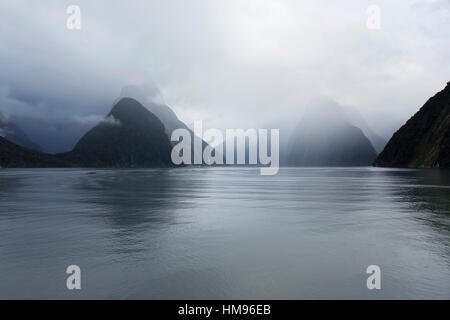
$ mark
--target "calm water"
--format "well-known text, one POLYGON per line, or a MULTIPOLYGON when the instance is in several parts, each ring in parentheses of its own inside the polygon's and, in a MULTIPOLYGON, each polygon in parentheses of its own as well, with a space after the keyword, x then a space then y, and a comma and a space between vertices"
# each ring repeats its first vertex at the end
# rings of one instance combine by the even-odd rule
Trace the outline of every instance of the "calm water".
POLYGON ((385 298, 450 298, 450 173, 445 171, 362 168, 284 168, 275 176, 260 176, 257 169, 231 168, 180 168, 153 170, 0 170, 0 298, 103 298, 234 299, 385 298), (72 264, 80 265, 82 274, 82 291, 66 290, 66 267, 72 264), (382 290, 368 290, 366 286, 366 267, 372 264, 380 265, 382 290))

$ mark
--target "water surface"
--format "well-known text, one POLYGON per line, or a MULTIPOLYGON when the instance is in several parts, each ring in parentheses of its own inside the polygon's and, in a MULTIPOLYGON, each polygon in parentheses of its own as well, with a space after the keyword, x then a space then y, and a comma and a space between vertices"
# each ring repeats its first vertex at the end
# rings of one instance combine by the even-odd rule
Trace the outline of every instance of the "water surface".
POLYGON ((257 168, 178 168, 172 169, 124 170, 19 169, 0 170, 0 298, 95 298, 120 299, 124 298, 175 299, 291 299, 332 298, 383 299, 450 298, 450 175, 448 171, 365 168, 282 168, 276 176, 260 176, 257 168), (82 273, 82 290, 69 292, 66 287, 66 267, 73 264, 79 265, 82 273), (380 266, 382 275, 381 290, 368 290, 366 286, 366 267, 373 264, 380 266))

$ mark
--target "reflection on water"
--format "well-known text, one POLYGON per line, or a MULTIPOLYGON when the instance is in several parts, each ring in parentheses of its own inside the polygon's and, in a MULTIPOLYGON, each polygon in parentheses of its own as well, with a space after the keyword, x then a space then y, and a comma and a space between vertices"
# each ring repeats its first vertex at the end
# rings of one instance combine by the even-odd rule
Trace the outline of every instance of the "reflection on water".
POLYGON ((416 213, 411 217, 424 224, 437 229, 444 235, 449 231, 450 205, 450 171, 444 170, 405 170, 403 171, 387 171, 386 174, 390 176, 390 180, 395 181, 397 177, 401 177, 398 181, 391 193, 398 197, 397 201, 402 202, 412 209, 416 213))
POLYGON ((260 176, 257 168, 179 168, 139 170, 0 170, 0 298, 171 298, 247 299, 356 298, 373 299, 388 298, 450 298, 450 175, 448 171, 365 168, 282 168, 277 176, 260 176), (80 265, 82 272, 82 291, 67 291, 65 268, 71 264, 80 265), (366 267, 372 264, 380 265, 382 273, 382 291, 369 291, 366 287, 366 267))

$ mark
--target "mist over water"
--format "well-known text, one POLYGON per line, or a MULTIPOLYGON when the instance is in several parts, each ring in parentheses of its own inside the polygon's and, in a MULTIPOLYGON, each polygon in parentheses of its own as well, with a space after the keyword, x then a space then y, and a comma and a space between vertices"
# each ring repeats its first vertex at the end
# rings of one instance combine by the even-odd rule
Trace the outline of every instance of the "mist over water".
POLYGON ((276 176, 260 176, 258 168, 193 168, 126 170, 74 170, 68 169, 0 170, 0 298, 101 298, 240 299, 358 298, 367 299, 450 298, 450 173, 446 171, 364 168, 281 168, 276 176), (82 290, 69 291, 66 287, 66 267, 72 264, 81 266, 82 290), (381 290, 368 290, 366 286, 366 267, 373 264, 381 267, 381 290))

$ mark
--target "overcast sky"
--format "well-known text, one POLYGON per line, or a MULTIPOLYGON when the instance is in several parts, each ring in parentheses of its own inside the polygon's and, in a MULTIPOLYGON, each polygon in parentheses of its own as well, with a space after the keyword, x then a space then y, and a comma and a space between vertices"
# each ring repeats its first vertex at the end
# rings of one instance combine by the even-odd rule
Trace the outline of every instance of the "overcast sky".
POLYGON ((408 119, 432 95, 443 88, 450 79, 450 0, 420 1, 331 1, 215 0, 71 1, 51 0, 41 1, 1 0, 0 5, 0 112, 7 114, 26 114, 44 117, 75 117, 89 120, 106 113, 123 86, 153 80, 159 87, 166 101, 183 121, 190 123, 195 119, 205 119, 207 126, 228 127, 252 127, 283 118, 291 118, 315 96, 326 96, 345 106, 355 106, 375 128, 381 119, 408 119), (68 30, 66 7, 72 4, 79 5, 81 10, 81 30, 68 30), (367 28, 367 7, 373 3, 381 9, 381 27, 378 31, 367 28))

